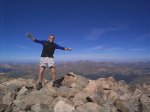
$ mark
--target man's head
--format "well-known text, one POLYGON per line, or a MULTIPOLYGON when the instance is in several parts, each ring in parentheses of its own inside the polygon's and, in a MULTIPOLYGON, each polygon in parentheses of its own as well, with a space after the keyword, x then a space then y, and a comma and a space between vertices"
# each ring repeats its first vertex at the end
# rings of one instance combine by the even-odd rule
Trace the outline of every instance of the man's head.
POLYGON ((49 35, 48 40, 51 42, 49 43, 54 42, 54 37, 55 39, 54 35, 50 34, 52 35, 49 35))

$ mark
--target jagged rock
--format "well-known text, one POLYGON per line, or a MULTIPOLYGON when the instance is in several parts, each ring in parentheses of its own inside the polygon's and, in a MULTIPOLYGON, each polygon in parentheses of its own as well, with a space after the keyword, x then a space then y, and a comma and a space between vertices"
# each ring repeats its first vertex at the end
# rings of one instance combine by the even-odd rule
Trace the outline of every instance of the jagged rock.
POLYGON ((118 85, 121 86, 127 86, 126 82, 124 80, 120 80, 119 82, 118 80, 118 85))
POLYGON ((150 86, 145 84, 146 85, 139 85, 135 87, 135 89, 130 90, 129 86, 123 81, 117 81, 112 77, 104 78, 100 78, 96 80, 90 80, 82 76, 74 74, 75 73, 71 73, 67 74, 63 77, 57 80, 61 85, 63 85, 58 88, 52 87, 52 82, 47 81, 49 80, 45 80, 41 83, 43 84, 43 88, 37 91, 35 87, 36 81, 32 79, 24 79, 20 78, 16 79, 11 79, 0 84, 0 107, 0 111, 23 112, 61 112, 66 109, 66 112, 119 112, 117 111, 126 112, 149 112, 150 110, 150 86))
POLYGON ((150 112, 150 99, 147 95, 143 94, 140 99, 141 103, 142 103, 143 111, 144 112, 150 112))
POLYGON ((47 93, 49 96, 56 97, 58 96, 58 94, 55 88, 52 87, 52 83, 50 82, 49 82, 48 83, 44 85, 44 86, 40 91, 41 94, 43 94, 47 93))
POLYGON ((18 92, 20 89, 22 87, 16 84, 12 84, 12 85, 7 86, 5 90, 5 94, 12 92, 18 92))
POLYGON ((73 105, 73 103, 68 99, 61 96, 59 96, 55 98, 49 106, 50 109, 53 110, 55 106, 57 103, 57 102, 62 101, 66 102, 68 104, 73 105))
POLYGON ((108 98, 104 98, 107 96, 103 95, 103 96, 96 94, 91 95, 90 97, 92 100, 94 102, 100 105, 101 105, 105 104, 107 100, 106 99, 108 98))
POLYGON ((57 93, 57 96, 61 96, 69 98, 71 97, 75 97, 73 96, 79 92, 80 91, 73 88, 69 88, 65 86, 62 86, 56 89, 57 93))
POLYGON ((111 91, 110 95, 109 95, 107 103, 112 104, 117 100, 118 96, 118 95, 115 91, 111 91))
POLYGON ((77 93, 74 97, 73 99, 74 105, 75 107, 83 104, 88 102, 88 99, 90 99, 89 95, 83 92, 79 92, 81 93, 77 93))
POLYGON ((12 107, 10 105, 6 107, 4 111, 5 112, 12 112, 12 107))
POLYGON ((145 91, 149 91, 150 93, 150 85, 144 84, 143 85, 143 89, 145 89, 145 91))
POLYGON ((9 105, 5 104, 0 104, 0 112, 4 112, 8 107, 9 109, 9 105))
POLYGON ((118 100, 117 100, 115 104, 118 111, 125 112, 130 112, 130 105, 128 101, 118 100))
POLYGON ((122 100, 130 101, 129 100, 131 99, 132 95, 131 93, 124 93, 126 94, 119 95, 119 99, 122 100))
POLYGON ((93 93, 94 92, 96 92, 100 90, 98 89, 103 89, 101 91, 103 91, 105 93, 110 93, 111 90, 115 90, 119 85, 118 84, 115 80, 114 78, 110 77, 106 78, 100 78, 96 80, 89 80, 89 81, 88 85, 84 88, 85 91, 93 93))
POLYGON ((72 106, 72 105, 65 103, 67 102, 62 101, 58 101, 54 108, 54 112, 71 112, 76 109, 75 108, 75 107, 72 106))
POLYGON ((28 112, 30 111, 21 110, 18 112, 28 112))
POLYGON ((3 102, 3 98, 5 94, 1 91, 0 92, 0 104, 4 103, 3 102))
POLYGON ((110 81, 107 81, 109 80, 105 78, 101 78, 96 81, 96 82, 98 86, 100 86, 105 90, 111 90, 111 86, 110 81))
POLYGON ((118 83, 116 81, 113 77, 109 77, 107 78, 100 78, 96 80, 97 85, 102 87, 104 90, 109 90, 113 89, 113 88, 118 86, 118 83))
POLYGON ((97 91, 98 86, 95 81, 96 80, 89 80, 89 82, 86 87, 85 87, 83 91, 85 91, 89 93, 93 93, 97 91))
POLYGON ((117 81, 112 77, 108 77, 108 81, 111 82, 115 83, 117 81))
POLYGON ((17 99, 13 101, 14 105, 15 105, 21 108, 21 109, 25 109, 29 106, 31 106, 37 103, 37 102, 40 103, 47 104, 51 104, 51 103, 53 99, 52 95, 51 97, 47 90, 46 92, 44 91, 42 91, 42 88, 40 91, 34 90, 36 91, 32 91, 26 94, 17 94, 19 95, 15 98, 17 99))
POLYGON ((28 96, 29 92, 27 88, 26 87, 22 87, 18 93, 17 92, 16 100, 20 99, 24 99, 26 96, 27 94, 28 96))
POLYGON ((12 112, 20 112, 22 110, 18 107, 14 106, 12 112))
POLYGON ((1 85, 0 83, 0 88, 3 92, 4 90, 4 93, 8 94, 7 93, 15 91, 16 92, 20 90, 22 88, 20 87, 27 86, 34 86, 35 88, 35 83, 36 85, 35 80, 31 79, 30 79, 16 78, 18 79, 13 79, 2 83, 1 85))
POLYGON ((110 112, 108 110, 103 107, 102 107, 97 104, 92 102, 87 102, 89 103, 86 103, 82 105, 76 107, 76 111, 79 112, 110 112))
POLYGON ((19 90, 18 94, 25 94, 28 90, 26 87, 22 87, 20 91, 19 90))
POLYGON ((63 87, 64 86, 71 87, 72 85, 72 84, 76 83, 75 76, 74 74, 66 74, 64 77, 63 81, 62 82, 63 87))
POLYGON ((37 103, 38 104, 33 105, 31 108, 32 111, 37 112, 49 112, 49 106, 45 104, 41 104, 37 103))
POLYGON ((129 101, 117 100, 115 106, 116 104, 116 108, 120 111, 125 112, 142 112, 142 107, 141 102, 140 102, 137 100, 131 101, 130 103, 129 101))
POLYGON ((13 92, 11 92, 9 93, 3 97, 3 103, 9 105, 11 105, 16 96, 17 95, 13 92))
POLYGON ((133 112, 142 112, 143 108, 142 107, 142 103, 139 98, 135 98, 137 99, 133 99, 129 102, 130 106, 130 111, 133 112))
POLYGON ((140 98, 141 94, 142 96, 142 91, 141 90, 136 88, 136 89, 132 97, 133 98, 140 98))
POLYGON ((140 98, 141 102, 146 102, 146 103, 150 102, 150 98, 145 94, 142 94, 140 98))
POLYGON ((86 86, 88 83, 88 79, 80 75, 77 75, 71 72, 72 73, 67 74, 64 76, 64 80, 62 81, 62 85, 65 86, 77 89, 77 90, 81 90, 86 87, 86 86))

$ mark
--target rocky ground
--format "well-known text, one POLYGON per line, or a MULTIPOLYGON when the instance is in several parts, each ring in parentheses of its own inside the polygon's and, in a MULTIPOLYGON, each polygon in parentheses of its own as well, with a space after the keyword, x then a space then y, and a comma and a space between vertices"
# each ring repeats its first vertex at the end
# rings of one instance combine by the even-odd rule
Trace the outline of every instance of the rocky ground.
POLYGON ((0 112, 150 112, 150 85, 142 84, 144 85, 137 85, 134 87, 130 87, 123 81, 117 81, 112 77, 104 78, 100 78, 96 80, 90 80, 82 76, 72 73, 68 73, 58 81, 63 85, 58 88, 52 88, 52 83, 47 80, 42 81, 44 86, 41 90, 37 91, 35 87, 36 85, 36 81, 32 79, 22 79, 24 78, 8 79, 2 80, 0 86, 0 112))

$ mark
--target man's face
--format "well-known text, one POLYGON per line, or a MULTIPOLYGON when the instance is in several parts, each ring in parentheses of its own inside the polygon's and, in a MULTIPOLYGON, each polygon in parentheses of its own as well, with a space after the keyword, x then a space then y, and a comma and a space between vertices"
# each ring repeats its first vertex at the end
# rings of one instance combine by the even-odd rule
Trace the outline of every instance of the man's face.
POLYGON ((50 36, 49 35, 48 40, 51 42, 49 43, 54 42, 54 36, 50 36))

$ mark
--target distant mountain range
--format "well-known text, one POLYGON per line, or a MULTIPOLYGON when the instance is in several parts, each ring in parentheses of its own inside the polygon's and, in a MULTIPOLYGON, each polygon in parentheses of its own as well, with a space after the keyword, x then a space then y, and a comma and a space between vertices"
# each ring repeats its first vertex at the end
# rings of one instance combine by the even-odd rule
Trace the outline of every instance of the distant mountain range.
MULTIPOLYGON (((91 79, 96 79, 100 77, 106 77, 113 76, 115 79, 120 80, 124 80, 128 83, 134 82, 135 83, 146 81, 146 83, 149 83, 149 80, 146 79, 150 79, 150 62, 136 62, 132 63, 122 62, 101 62, 83 61, 78 61, 76 62, 70 62, 60 63, 56 64, 58 77, 60 77, 65 74, 66 74, 71 71, 72 72, 80 74, 82 74, 87 77, 91 79)), ((4 75, 4 74, 8 76, 9 77, 19 77, 28 78, 32 78, 36 79, 38 75, 38 64, 32 63, 34 64, 29 63, 31 64, 15 64, 12 63, 8 64, 0 64, 0 73, 4 75)), ((45 74, 45 75, 48 79, 49 78, 49 74, 48 67, 45 74)))

